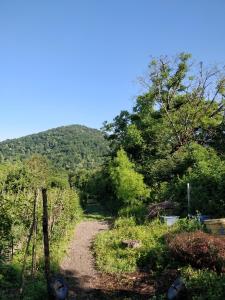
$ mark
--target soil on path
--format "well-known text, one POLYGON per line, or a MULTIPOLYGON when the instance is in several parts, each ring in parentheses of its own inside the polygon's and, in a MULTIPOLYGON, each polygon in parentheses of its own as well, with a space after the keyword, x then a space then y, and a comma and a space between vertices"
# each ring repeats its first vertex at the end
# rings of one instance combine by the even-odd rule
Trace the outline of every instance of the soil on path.
POLYGON ((149 299, 149 296, 154 294, 155 290, 155 282, 148 276, 150 274, 138 272, 130 274, 122 274, 119 276, 104 274, 97 271, 95 267, 95 262, 92 250, 92 243, 96 234, 102 231, 109 229, 109 223, 106 221, 93 220, 95 221, 84 221, 77 225, 69 248, 65 257, 60 266, 61 272, 66 279, 69 286, 69 300, 120 300, 125 299, 130 300, 145 299, 149 299))
POLYGON ((96 234, 103 230, 107 230, 109 226, 108 222, 104 221, 96 221, 84 221, 77 225, 74 234, 71 244, 66 256, 62 262, 60 266, 62 272, 66 277, 69 283, 70 287, 70 292, 69 299, 79 299, 78 297, 79 295, 80 299, 87 299, 80 296, 84 296, 87 293, 94 288, 94 282, 99 275, 94 266, 94 258, 91 250, 92 242, 96 234))

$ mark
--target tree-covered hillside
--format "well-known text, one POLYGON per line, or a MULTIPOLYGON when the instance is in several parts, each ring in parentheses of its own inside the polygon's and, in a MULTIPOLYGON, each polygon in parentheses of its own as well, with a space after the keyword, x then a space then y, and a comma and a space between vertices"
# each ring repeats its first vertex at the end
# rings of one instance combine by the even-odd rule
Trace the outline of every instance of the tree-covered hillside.
POLYGON ((0 143, 0 153, 1 161, 9 159, 11 160, 27 158, 33 154, 36 153, 46 156, 56 167, 61 168, 72 169, 93 167, 101 163, 105 154, 107 153, 108 145, 100 131, 79 125, 70 125, 48 130, 43 132, 26 136, 21 138, 4 141, 0 143))

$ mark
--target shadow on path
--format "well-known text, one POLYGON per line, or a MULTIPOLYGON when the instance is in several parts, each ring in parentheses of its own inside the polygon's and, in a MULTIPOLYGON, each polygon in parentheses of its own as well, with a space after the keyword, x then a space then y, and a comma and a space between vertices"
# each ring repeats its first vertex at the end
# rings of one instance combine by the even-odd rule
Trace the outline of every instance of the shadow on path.
POLYGON ((149 294, 143 294, 132 291, 125 290, 121 289, 108 290, 107 287, 103 288, 97 288, 93 287, 85 288, 85 284, 89 282, 92 278, 88 276, 82 276, 79 274, 72 273, 68 271, 64 270, 64 276, 68 284, 69 288, 69 300, 126 300, 140 300, 149 300, 152 295, 148 293, 149 294))

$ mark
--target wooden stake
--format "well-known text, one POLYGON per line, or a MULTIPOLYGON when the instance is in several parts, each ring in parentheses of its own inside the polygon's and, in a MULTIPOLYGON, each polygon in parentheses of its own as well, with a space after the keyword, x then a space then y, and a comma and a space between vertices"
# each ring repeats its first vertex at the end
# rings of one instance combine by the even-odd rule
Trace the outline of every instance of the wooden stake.
POLYGON ((34 223, 33 232, 33 239, 32 256, 32 270, 31 272, 33 278, 36 271, 36 252, 37 234, 37 215, 38 197, 38 191, 39 190, 35 189, 34 194, 34 201, 33 218, 33 225, 34 223))
POLYGON ((49 244, 48 225, 48 208, 47 189, 45 188, 42 189, 43 208, 43 223, 42 221, 43 233, 44 251, 45 269, 45 275, 47 284, 48 298, 48 299, 52 299, 51 293, 50 280, 50 263, 49 244))

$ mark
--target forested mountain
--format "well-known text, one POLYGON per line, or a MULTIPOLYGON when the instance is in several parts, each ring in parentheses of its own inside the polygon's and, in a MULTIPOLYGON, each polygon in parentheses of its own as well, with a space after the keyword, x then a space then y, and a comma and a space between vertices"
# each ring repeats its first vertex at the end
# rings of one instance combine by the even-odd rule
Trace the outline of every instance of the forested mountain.
POLYGON ((79 125, 71 125, 57 128, 15 139, 4 141, 0 143, 0 155, 1 161, 9 159, 9 160, 22 159, 27 158, 35 153, 43 155, 47 157, 52 162, 55 167, 68 169, 72 169, 93 167, 101 163, 105 154, 107 153, 108 145, 100 131, 79 125))

